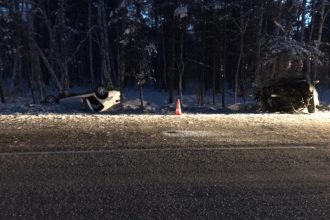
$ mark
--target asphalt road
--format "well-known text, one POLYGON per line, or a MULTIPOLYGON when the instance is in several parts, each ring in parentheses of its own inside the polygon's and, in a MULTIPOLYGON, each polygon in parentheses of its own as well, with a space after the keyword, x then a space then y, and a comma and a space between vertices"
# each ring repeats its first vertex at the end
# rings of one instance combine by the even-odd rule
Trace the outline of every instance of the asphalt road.
MULTIPOLYGON (((330 147, 327 143, 285 144, 273 144, 247 145, 243 143, 216 145, 216 138, 208 145, 202 141, 206 138, 200 137, 193 141, 181 141, 179 145, 174 145, 176 132, 171 133, 173 139, 166 145, 156 142, 136 145, 127 143, 119 147, 100 148, 100 144, 95 150, 89 142, 89 149, 75 147, 74 140, 65 140, 71 143, 70 149, 53 145, 43 149, 41 144, 50 142, 53 138, 44 134, 36 145, 27 133, 39 131, 37 128, 24 131, 27 136, 11 140, 11 136, 20 132, 7 128, 0 127, 0 151, 0 219, 330 219, 330 147), (23 146, 25 150, 9 149, 16 146, 23 146)), ((205 136, 208 128, 200 124, 198 128, 199 135, 203 127, 205 136)), ((137 140, 139 134, 130 133, 137 140)), ((198 133, 190 133, 191 139, 198 133)), ((71 133, 68 129, 64 133, 71 133)))

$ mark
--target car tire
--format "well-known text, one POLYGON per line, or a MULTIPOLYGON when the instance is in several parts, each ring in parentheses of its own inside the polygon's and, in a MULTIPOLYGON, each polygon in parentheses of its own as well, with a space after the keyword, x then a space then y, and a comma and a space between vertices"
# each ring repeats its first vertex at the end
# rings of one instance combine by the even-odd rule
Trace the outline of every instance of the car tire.
POLYGON ((308 108, 308 112, 311 113, 315 113, 315 110, 316 108, 314 104, 314 99, 313 97, 310 101, 310 103, 308 107, 306 108, 308 108))
POLYGON ((269 97, 263 92, 262 92, 260 97, 261 111, 264 112, 270 111, 270 104, 268 103, 269 97))
POLYGON ((267 101, 262 100, 261 103, 261 110, 262 112, 266 112, 270 109, 269 108, 267 101))
POLYGON ((45 102, 47 104, 52 104, 50 105, 57 104, 59 103, 58 97, 57 99, 56 97, 52 95, 48 95, 47 97, 46 95, 45 102))
POLYGON ((98 85, 100 86, 97 86, 95 90, 95 95, 96 93, 97 98, 102 99, 106 99, 108 96, 108 92, 107 88, 102 85, 98 85))

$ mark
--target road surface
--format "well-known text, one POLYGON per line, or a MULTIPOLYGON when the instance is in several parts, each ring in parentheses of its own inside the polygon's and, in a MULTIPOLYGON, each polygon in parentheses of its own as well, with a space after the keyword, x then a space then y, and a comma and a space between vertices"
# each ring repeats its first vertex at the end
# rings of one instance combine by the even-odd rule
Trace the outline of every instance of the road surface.
POLYGON ((314 116, 285 116, 286 120, 281 120, 281 115, 272 117, 264 116, 185 116, 181 118, 160 116, 111 117, 103 116, 56 116, 51 117, 35 116, 0 116, 0 219, 330 219, 330 147, 328 134, 330 130, 330 117, 324 115, 321 119, 314 116))

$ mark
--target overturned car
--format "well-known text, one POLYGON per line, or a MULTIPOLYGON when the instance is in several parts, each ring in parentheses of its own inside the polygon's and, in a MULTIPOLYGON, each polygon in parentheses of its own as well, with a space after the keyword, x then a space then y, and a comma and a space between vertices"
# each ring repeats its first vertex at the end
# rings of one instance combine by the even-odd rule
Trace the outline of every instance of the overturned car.
POLYGON ((309 78, 304 76, 292 78, 282 78, 275 81, 271 81, 265 86, 258 90, 256 97, 260 102, 262 111, 265 112, 300 112, 305 109, 307 109, 309 113, 315 113, 316 109, 319 104, 318 93, 316 89, 317 81, 311 82, 309 78))
POLYGON ((45 99, 45 103, 48 104, 58 104, 62 102, 68 102, 73 101, 79 99, 84 103, 86 107, 92 111, 97 112, 103 112, 108 110, 120 102, 120 92, 116 90, 110 90, 106 89, 106 87, 100 85, 96 87, 95 91, 76 94, 71 94, 66 96, 62 95, 61 94, 58 98, 52 95, 47 96, 45 99))

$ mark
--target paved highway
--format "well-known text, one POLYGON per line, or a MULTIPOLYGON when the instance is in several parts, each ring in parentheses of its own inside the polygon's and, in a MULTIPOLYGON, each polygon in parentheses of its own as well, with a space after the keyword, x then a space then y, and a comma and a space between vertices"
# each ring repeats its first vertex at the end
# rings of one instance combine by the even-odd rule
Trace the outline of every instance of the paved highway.
POLYGON ((232 118, 221 117, 203 120, 187 117, 173 124, 172 118, 164 118, 162 123, 151 121, 142 123, 123 119, 104 121, 91 122, 82 118, 70 118, 65 120, 23 117, 0 120, 0 219, 240 219, 330 219, 330 148, 328 134, 330 126, 329 120, 314 121, 303 117, 309 125, 290 123, 279 123, 273 120, 249 124, 251 117, 244 121, 245 116, 240 116, 239 123, 232 118))
POLYGON ((237 219, 241 218, 274 219, 330 219, 330 149, 321 147, 307 148, 275 146, 269 149, 255 147, 218 149, 159 149, 156 145, 153 150, 136 150, 73 152, 0 154, 0 171, 1 175, 0 194, 0 219, 193 219, 237 219))

